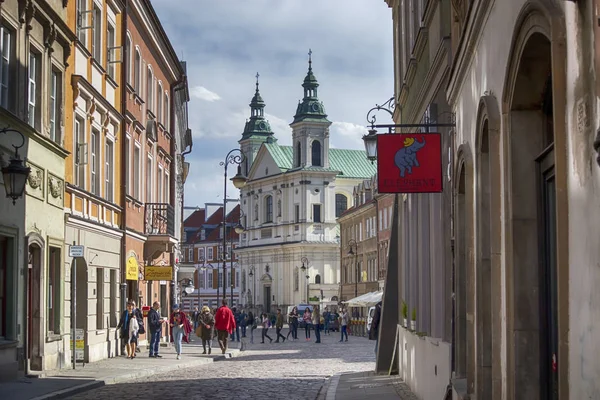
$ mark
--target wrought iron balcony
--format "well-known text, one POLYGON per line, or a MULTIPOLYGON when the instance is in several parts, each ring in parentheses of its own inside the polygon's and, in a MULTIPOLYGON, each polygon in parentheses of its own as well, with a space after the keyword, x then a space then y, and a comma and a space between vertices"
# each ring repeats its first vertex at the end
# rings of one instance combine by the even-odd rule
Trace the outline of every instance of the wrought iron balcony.
POLYGON ((174 207, 165 203, 145 203, 145 234, 151 236, 169 236, 174 237, 175 230, 174 217, 174 207))

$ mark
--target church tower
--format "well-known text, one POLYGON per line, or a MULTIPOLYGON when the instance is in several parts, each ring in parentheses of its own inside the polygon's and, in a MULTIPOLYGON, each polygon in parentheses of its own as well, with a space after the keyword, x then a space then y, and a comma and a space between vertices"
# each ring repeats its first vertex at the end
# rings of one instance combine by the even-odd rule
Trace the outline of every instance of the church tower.
POLYGON ((294 119, 290 126, 292 128, 293 142, 293 168, 318 167, 329 168, 329 128, 331 123, 327 118, 323 104, 318 98, 317 89, 319 85, 317 80, 312 70, 312 49, 309 52, 309 63, 308 72, 303 82, 304 94, 304 98, 298 105, 294 119))
POLYGON ((258 151, 261 145, 266 141, 273 142, 277 140, 274 136, 269 123, 264 116, 265 103, 262 98, 259 92, 259 75, 257 72, 256 79, 256 91, 249 105, 251 109, 251 114, 250 119, 246 121, 244 131, 239 142, 241 150, 246 155, 246 160, 242 165, 242 172, 247 176, 258 151))

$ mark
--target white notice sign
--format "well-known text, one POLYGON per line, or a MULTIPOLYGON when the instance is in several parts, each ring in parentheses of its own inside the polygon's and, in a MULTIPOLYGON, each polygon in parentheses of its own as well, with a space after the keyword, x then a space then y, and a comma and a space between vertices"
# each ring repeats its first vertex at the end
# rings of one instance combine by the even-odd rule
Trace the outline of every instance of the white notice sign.
POLYGON ((84 246, 82 245, 71 245, 69 248, 69 256, 72 257, 84 257, 84 246))

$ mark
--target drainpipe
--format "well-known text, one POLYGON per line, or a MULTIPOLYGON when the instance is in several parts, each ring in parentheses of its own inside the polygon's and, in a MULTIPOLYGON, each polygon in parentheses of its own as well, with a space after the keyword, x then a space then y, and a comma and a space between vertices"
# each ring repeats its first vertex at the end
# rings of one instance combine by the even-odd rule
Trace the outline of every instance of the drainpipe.
POLYGON ((121 179, 121 204, 122 208, 121 215, 121 229, 123 233, 121 240, 121 283, 120 287, 121 301, 121 310, 125 310, 127 298, 126 265, 126 254, 127 250, 126 237, 126 230, 127 226, 126 221, 127 208, 126 204, 127 186, 127 181, 126 176, 129 171, 125 162, 128 150, 124 137, 127 130, 125 115, 127 108, 127 77, 129 72, 127 62, 130 50, 126 48, 127 38, 127 27, 129 0, 124 0, 124 7, 122 15, 122 21, 121 42, 124 50, 123 52, 124 56, 121 65, 121 113, 123 117, 121 125, 121 169, 120 173, 121 179))

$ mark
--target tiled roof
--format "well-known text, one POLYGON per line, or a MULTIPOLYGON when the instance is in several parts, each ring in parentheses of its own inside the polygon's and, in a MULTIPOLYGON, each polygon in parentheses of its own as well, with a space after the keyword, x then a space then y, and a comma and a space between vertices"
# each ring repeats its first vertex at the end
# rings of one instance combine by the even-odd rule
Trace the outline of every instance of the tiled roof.
POLYGON ((221 223, 222 223, 223 217, 223 207, 219 207, 213 214, 209 216, 205 223, 207 225, 217 225, 221 223))
MULTIPOLYGON (((372 177, 376 172, 377 168, 376 164, 372 164, 366 157, 365 151, 359 150, 329 149, 329 158, 330 168, 316 167, 306 167, 302 170, 315 171, 340 171, 338 177, 349 178, 360 178, 367 179, 372 177)), ((284 172, 291 169, 293 165, 293 146, 281 146, 276 143, 265 143, 267 149, 280 169, 284 172)))
MULTIPOLYGON (((220 228, 222 224, 223 207, 221 207, 211 215, 205 225, 216 225, 216 227, 209 230, 205 240, 200 240, 201 236, 201 230, 197 231, 194 237, 194 243, 209 242, 214 242, 219 241, 220 228)), ((238 204, 226 215, 226 221, 228 226, 233 223, 237 224, 240 219, 240 205, 238 204)), ((228 230, 227 241, 233 240, 235 241, 240 237, 233 228, 228 230)))
POLYGON ((185 219, 184 223, 184 227, 187 228, 198 228, 202 226, 204 224, 205 220, 205 209, 199 209, 197 210, 196 210, 185 219))

